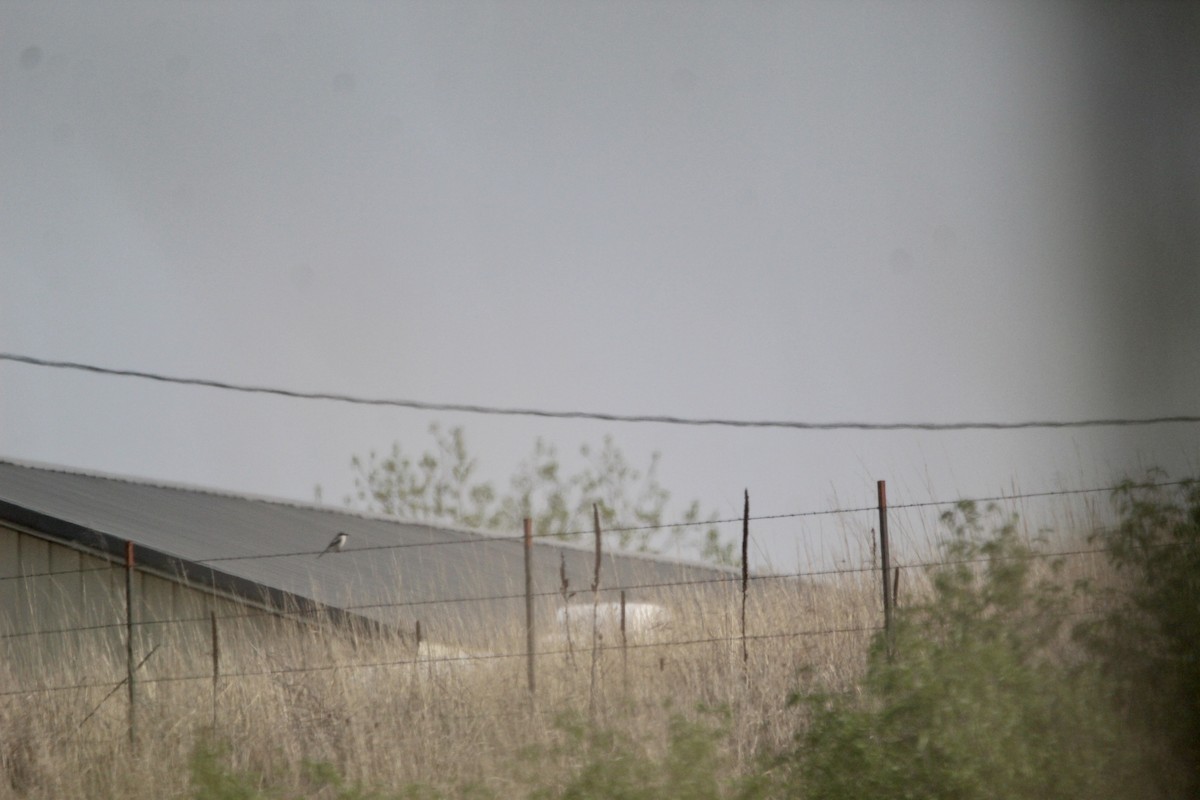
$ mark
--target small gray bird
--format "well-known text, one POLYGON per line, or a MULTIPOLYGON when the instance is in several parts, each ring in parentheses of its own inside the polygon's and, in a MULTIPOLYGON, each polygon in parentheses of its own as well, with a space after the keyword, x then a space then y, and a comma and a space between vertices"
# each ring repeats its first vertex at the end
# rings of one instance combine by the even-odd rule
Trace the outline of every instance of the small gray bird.
POLYGON ((341 552, 349 536, 344 532, 339 532, 335 538, 330 543, 317 557, 318 559, 327 553, 334 552, 341 552))

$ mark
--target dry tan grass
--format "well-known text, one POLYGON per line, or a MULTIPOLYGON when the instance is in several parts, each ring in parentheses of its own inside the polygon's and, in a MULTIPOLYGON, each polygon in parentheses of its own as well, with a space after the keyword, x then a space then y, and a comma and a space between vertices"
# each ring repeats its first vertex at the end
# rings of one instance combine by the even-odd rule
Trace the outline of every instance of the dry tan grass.
MULTIPOLYGON (((791 691, 853 692, 862 678, 869 641, 883 620, 878 571, 866 569, 807 578, 759 578, 750 583, 745 661, 740 637, 741 589, 735 584, 680 589, 662 601, 674 609, 670 623, 622 646, 617 632, 607 629, 594 656, 590 635, 567 642, 543 636, 536 662, 537 695, 527 693, 523 620, 496 634, 497 653, 472 653, 401 637, 389 639, 252 619, 221 621, 222 672, 213 695, 210 640, 204 625, 162 626, 138 644, 143 655, 153 639, 160 646, 139 675, 136 745, 127 736, 128 706, 125 688, 105 698, 126 669, 120 638, 99 647, 95 636, 60 645, 52 657, 32 645, 20 661, 0 663, 0 693, 30 688, 95 684, 87 688, 0 695, 0 730, 4 730, 0 798, 114 797, 155 798, 187 796, 189 754, 216 721, 216 737, 231 744, 230 768, 262 775, 272 785, 303 796, 316 791, 305 779, 304 762, 329 762, 348 782, 393 789, 419 783, 454 794, 462 785, 483 784, 501 797, 526 795, 532 786, 561 786, 581 760, 558 721, 570 714, 619 732, 652 756, 663 753, 670 718, 679 714, 723 726, 721 745, 730 774, 750 769, 757 755, 788 745, 796 730, 799 712, 784 703, 791 691)), ((1108 575, 1102 556, 1069 558, 1060 578, 1102 580, 1108 575)), ((920 603, 930 590, 923 570, 904 569, 900 604, 920 603)))
MULTIPOLYGON (((597 642, 594 676, 592 641, 541 640, 536 665, 537 692, 530 702, 521 624, 497 638, 512 648, 504 652, 468 654, 423 642, 419 653, 410 639, 383 640, 281 625, 269 634, 236 620, 221 621, 222 662, 215 703, 218 736, 232 744, 231 768, 271 776, 272 782, 303 793, 303 761, 329 761, 350 781, 394 788, 417 782, 449 790, 480 782, 505 797, 521 779, 522 753, 539 752, 538 781, 549 786, 576 766, 556 719, 568 713, 620 731, 652 754, 662 749, 670 716, 714 709, 710 721, 728 727, 724 742, 734 769, 746 766, 755 754, 787 742, 796 722, 783 701, 805 674, 827 685, 851 686, 863 667, 865 643, 880 619, 874 581, 859 573, 841 581, 754 580, 747 608, 747 660, 743 662, 740 634, 740 593, 734 585, 675 595, 673 620, 646 636, 635 635, 625 648, 614 630, 597 642)), ((213 722, 214 704, 209 641, 192 625, 185 639, 164 637, 138 679, 136 748, 127 739, 128 703, 125 687, 104 699, 125 669, 123 648, 95 647, 44 661, 34 648, 20 668, 0 674, 0 691, 96 683, 88 688, 6 695, 0 699, 0 725, 6 732, 0 797, 168 797, 186 794, 187 756, 213 722)))

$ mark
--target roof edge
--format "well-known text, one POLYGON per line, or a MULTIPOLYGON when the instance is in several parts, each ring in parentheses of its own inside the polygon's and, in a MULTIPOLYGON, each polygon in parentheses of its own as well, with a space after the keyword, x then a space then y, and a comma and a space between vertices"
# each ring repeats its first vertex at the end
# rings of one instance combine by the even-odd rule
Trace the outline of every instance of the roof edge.
MULTIPOLYGON (((89 470, 33 460, 14 459, 0 454, 0 462, 18 467, 68 475, 107 480, 128 484, 266 504, 304 510, 336 514, 361 519, 424 527, 431 531, 443 531, 450 534, 467 535, 486 540, 521 542, 520 534, 502 534, 492 530, 463 527, 452 527, 419 520, 406 519, 398 516, 258 494, 247 493, 96 470, 89 470)), ((646 553, 609 549, 606 554, 656 563, 723 572, 736 573, 734 569, 690 559, 673 558, 662 554, 646 553)), ((535 546, 546 546, 565 549, 590 551, 594 548, 589 544, 551 537, 541 536, 534 539, 535 546)))

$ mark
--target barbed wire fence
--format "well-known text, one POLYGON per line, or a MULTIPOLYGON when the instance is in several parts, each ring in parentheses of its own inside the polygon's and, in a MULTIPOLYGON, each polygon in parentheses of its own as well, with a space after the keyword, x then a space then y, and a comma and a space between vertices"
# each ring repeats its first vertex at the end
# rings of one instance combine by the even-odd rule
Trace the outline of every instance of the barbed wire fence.
MULTIPOLYGON (((855 565, 741 576, 732 573, 710 577, 595 587, 592 604, 594 629, 600 595, 613 606, 621 604, 617 641, 594 641, 587 652, 620 655, 623 661, 633 652, 672 654, 706 646, 721 646, 746 656, 751 648, 770 643, 786 645, 810 640, 849 636, 871 637, 887 631, 896 602, 916 591, 916 577, 942 567, 983 564, 995 556, 960 559, 937 557, 889 561, 887 526, 901 512, 954 507, 960 503, 1013 503, 1035 499, 1095 495, 1115 492, 1120 486, 1019 493, 956 500, 887 504, 884 483, 879 483, 879 504, 753 517, 748 512, 741 518, 716 521, 743 524, 747 540, 752 522, 878 513, 877 547, 855 565), (868 585, 876 574, 880 580, 873 620, 847 624, 818 620, 808 624, 781 624, 777 630, 747 630, 744 613, 739 624, 722 624, 718 633, 692 632, 675 638, 668 633, 643 640, 627 636, 626 593, 653 598, 678 590, 722 589, 721 601, 731 606, 769 585, 792 591, 828 580, 855 579, 868 585)), ((126 597, 114 598, 114 611, 126 611, 125 619, 0 633, 0 643, 32 653, 50 637, 81 638, 81 634, 109 632, 125 646, 124 676, 55 682, 43 676, 22 675, 22 685, 0 690, 0 701, 15 701, 68 692, 107 692, 97 703, 93 694, 80 699, 87 707, 81 727, 124 688, 128 695, 129 731, 132 739, 136 728, 137 687, 210 682, 213 688, 213 721, 217 719, 218 691, 232 682, 295 675, 423 668, 471 668, 486 664, 524 661, 530 668, 529 694, 534 696, 534 667, 550 659, 572 659, 577 647, 569 639, 548 646, 515 648, 498 652, 439 652, 429 647, 422 653, 421 609, 429 607, 463 607, 469 616, 471 605, 535 599, 568 603, 563 587, 533 591, 345 605, 343 611, 402 609, 413 613, 416 624, 411 656, 233 669, 222 663, 222 626, 255 619, 323 624, 303 612, 278 609, 248 609, 234 613, 185 614, 169 619, 137 619, 129 578, 138 568, 129 549, 125 562, 78 569, 76 573, 108 573, 114 586, 121 570, 126 576, 126 597), (169 674, 141 675, 143 668, 163 658, 172 646, 169 634, 152 643, 142 633, 211 625, 206 668, 195 665, 169 674)), ((1077 544, 1073 546, 1032 550, 1019 557, 1041 562, 1102 557, 1109 551, 1102 544, 1077 544)), ((469 546, 478 540, 451 540, 356 548, 360 550, 388 550, 434 546, 469 546)), ((208 564, 314 554, 297 552, 217 557, 203 560, 208 564)), ((46 571, 0 577, 0 584, 35 579, 57 580, 70 573, 46 571)), ((678 527, 662 525, 615 528, 603 534, 678 527)), ((534 536, 527 532, 524 536, 494 537, 490 540, 522 542, 528 548, 534 536)), ((1096 615, 1104 609, 1084 606, 1065 612, 1073 616, 1096 615)), ((1144 484, 1153 487, 1180 486, 1184 481, 1144 484)), ((10 685, 20 670, 9 669, 7 677, 10 685)), ((410 630, 390 632, 411 638, 410 630)), ((426 626, 424 643, 428 646, 430 631, 426 626)))

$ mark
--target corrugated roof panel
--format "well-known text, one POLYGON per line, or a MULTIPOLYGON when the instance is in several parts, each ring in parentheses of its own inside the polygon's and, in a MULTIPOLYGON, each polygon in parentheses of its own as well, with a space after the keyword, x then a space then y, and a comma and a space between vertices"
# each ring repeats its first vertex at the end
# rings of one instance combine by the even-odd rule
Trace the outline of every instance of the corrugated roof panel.
MULTIPOLYGON (((500 620, 523 620, 524 561, 521 541, 403 522, 343 510, 72 471, 41 465, 0 460, 0 500, 51 519, 69 523, 257 584, 355 613, 392 625, 406 626, 416 619, 445 625, 465 620, 493 626, 500 620), (345 551, 316 557, 339 530, 350 535, 345 551), (515 595, 512 599, 465 602, 449 605, 432 601, 515 595)), ((607 587, 720 578, 728 574, 708 567, 634 556, 608 555, 603 566, 602 583, 607 587)), ((559 587, 560 552, 566 555, 568 574, 573 590, 589 589, 592 575, 591 551, 540 542, 534 551, 536 592, 555 592, 559 587)))

